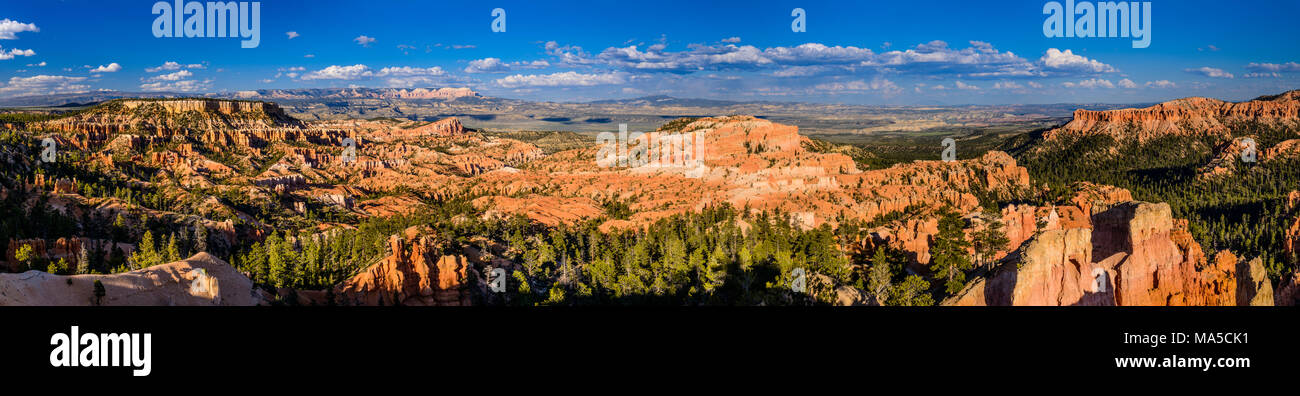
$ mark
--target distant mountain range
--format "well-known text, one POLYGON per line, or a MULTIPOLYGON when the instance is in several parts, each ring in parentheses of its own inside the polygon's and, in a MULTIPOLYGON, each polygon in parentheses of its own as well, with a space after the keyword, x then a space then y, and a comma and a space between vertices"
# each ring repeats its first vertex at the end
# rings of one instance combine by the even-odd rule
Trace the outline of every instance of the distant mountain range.
POLYGON ((589 104, 606 105, 661 107, 669 106, 680 107, 720 107, 729 106, 747 103, 756 103, 751 101, 737 101, 706 99, 677 98, 664 95, 654 95, 628 99, 618 99, 600 100, 588 102, 589 104))

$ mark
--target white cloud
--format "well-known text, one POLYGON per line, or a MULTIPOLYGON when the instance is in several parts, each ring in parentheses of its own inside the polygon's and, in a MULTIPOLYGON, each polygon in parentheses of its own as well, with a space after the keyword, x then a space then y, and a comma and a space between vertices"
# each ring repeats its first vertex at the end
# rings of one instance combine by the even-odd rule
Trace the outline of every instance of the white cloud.
POLYGON ((35 64, 27 64, 28 67, 43 67, 47 66, 47 62, 43 61, 42 62, 35 64))
POLYGON ((489 57, 487 58, 470 61, 468 66, 463 71, 467 73, 479 73, 502 72, 509 71, 509 66, 498 58, 489 57))
POLYGON ((30 77, 11 77, 6 84, 0 86, 0 96, 18 96, 44 94, 71 93, 87 92, 89 85, 79 84, 87 79, 87 77, 55 76, 51 75, 38 75, 30 77))
POLYGON ((152 77, 147 79, 147 81, 177 81, 193 76, 193 73, 187 70, 181 70, 172 73, 164 74, 152 77))
POLYGON ((0 39, 11 40, 17 39, 16 33, 23 32, 39 32, 39 28, 35 25, 30 23, 25 24, 20 22, 11 20, 6 18, 7 19, 0 20, 0 39))
POLYGON ((767 58, 760 50, 752 46, 737 46, 728 44, 717 46, 692 45, 690 50, 678 52, 663 51, 664 45, 653 45, 645 51, 639 50, 636 45, 620 48, 608 48, 596 56, 596 61, 612 67, 638 71, 684 72, 741 68, 752 68, 759 65, 772 64, 772 60, 767 58))
POLYGON ((1039 83, 1031 81, 1025 83, 1032 88, 1040 89, 1043 88, 1043 85, 1039 83))
POLYGON ((387 67, 380 70, 375 76, 378 77, 394 76, 398 77, 407 76, 440 76, 445 74, 445 71, 440 67, 434 67, 424 68, 402 67, 387 67))
POLYGON ((314 71, 303 75, 302 80, 325 80, 329 79, 342 80, 354 80, 374 75, 367 65, 359 64, 350 66, 344 66, 332 65, 320 70, 314 71))
POLYGON ((183 68, 188 69, 206 69, 206 66, 202 64, 185 64, 183 65, 177 62, 171 61, 167 61, 162 65, 155 67, 145 69, 146 72, 151 73, 162 71, 172 71, 179 70, 183 68))
POLYGON ((556 58, 561 66, 605 66, 628 72, 664 72, 686 74, 703 71, 775 69, 773 76, 788 77, 830 74, 851 75, 867 72, 896 74, 953 75, 964 78, 1085 76, 1118 71, 1112 66, 1066 51, 1051 49, 1037 62, 1031 62, 1009 51, 999 51, 990 43, 970 40, 968 48, 952 48, 945 41, 934 40, 908 49, 877 53, 870 49, 850 46, 831 46, 819 43, 806 43, 791 47, 758 48, 750 45, 720 44, 716 45, 690 44, 686 50, 670 51, 662 44, 651 45, 642 50, 640 46, 610 47, 593 56, 583 52, 581 47, 560 45, 553 41, 545 43, 546 54, 556 58))
POLYGON ((998 82, 994 84, 993 89, 1022 89, 1025 87, 1015 82, 1006 81, 1004 82, 998 82))
POLYGON ((1234 75, 1221 69, 1208 67, 1202 67, 1200 68, 1190 69, 1185 69, 1185 72, 1202 75, 1206 77, 1217 78, 1225 78, 1229 79, 1234 78, 1234 75))
POLYGON ((612 84, 621 84, 626 82, 627 74, 618 72, 585 74, 570 71, 550 74, 528 75, 518 74, 495 80, 496 85, 506 88, 531 87, 589 86, 612 84))
POLYGON ((1075 82, 1067 82, 1063 83, 1063 86, 1070 88, 1076 87, 1093 89, 1098 88, 1113 88, 1116 86, 1111 82, 1104 79, 1098 79, 1094 78, 1075 82))
POLYGON ((1151 81, 1146 83, 1145 86, 1149 87, 1160 88, 1176 88, 1177 86, 1176 84, 1168 80, 1160 80, 1156 81, 1151 81))
POLYGON ((1247 73, 1243 74, 1243 78, 1280 78, 1283 76, 1276 72, 1251 72, 1253 73, 1247 73))
POLYGON ((18 56, 23 56, 27 57, 34 56, 35 52, 30 49, 11 49, 7 51, 3 50, 3 48, 0 48, 0 60, 9 60, 14 58, 18 56))
POLYGON ((869 62, 873 60, 874 52, 869 49, 850 46, 846 47, 838 46, 828 46, 818 43, 807 43, 794 47, 776 47, 768 48, 762 51, 763 56, 767 58, 768 62, 776 62, 781 64, 790 65, 833 64, 833 63, 850 64, 856 62, 869 62))
POLYGON ((1137 84, 1129 79, 1126 78, 1119 81, 1118 83, 1119 87, 1131 89, 1136 88, 1139 86, 1137 84))
POLYGON ((856 80, 843 83, 839 82, 818 84, 812 88, 816 90, 836 92, 849 91, 879 91, 888 94, 895 94, 903 91, 895 83, 886 79, 881 79, 877 78, 869 82, 862 80, 856 80))
POLYGON ((179 80, 181 81, 169 82, 161 81, 157 82, 141 84, 140 89, 149 92, 192 92, 209 89, 211 80, 205 80, 201 81, 193 80, 179 80))
POLYGON ((1300 72, 1300 63, 1294 62, 1289 62, 1281 64, 1267 63, 1258 63, 1252 62, 1245 67, 1249 70, 1260 72, 1300 72))
POLYGON ((981 89, 977 86, 972 85, 964 83, 960 81, 956 81, 955 83, 954 81, 954 85, 957 89, 968 90, 978 90, 981 89))
POLYGON ((1039 64, 1048 70, 1057 71, 1091 73, 1104 73, 1117 71, 1111 66, 1098 61, 1074 54, 1068 49, 1061 51, 1055 48, 1050 48, 1046 52, 1039 60, 1039 64))
POLYGON ((376 39, 363 35, 353 39, 357 44, 368 47, 370 44, 376 41, 376 39))
POLYGON ((517 68, 530 69, 544 68, 550 66, 549 62, 542 60, 538 60, 530 62, 524 61, 520 61, 507 63, 498 58, 487 58, 470 61, 468 66, 463 70, 467 73, 484 73, 507 72, 517 68))
POLYGON ((287 39, 292 39, 296 38, 300 36, 296 31, 289 31, 285 33, 287 37, 287 39))
POLYGON ((721 42, 726 43, 730 43, 735 44, 733 43, 738 43, 741 41, 740 37, 731 37, 721 40, 721 42))
MULTIPOLYGON (((357 80, 362 79, 391 77, 390 84, 401 86, 405 86, 417 83, 432 81, 429 77, 443 76, 447 73, 440 67, 419 68, 406 66, 400 67, 386 67, 376 71, 363 64, 358 64, 349 66, 332 65, 320 70, 313 71, 302 75, 300 80, 357 80)), ((304 70, 301 68, 290 68, 289 70, 304 70)))
POLYGON ((107 65, 101 65, 95 68, 94 68, 89 72, 93 73, 108 73, 117 72, 122 70, 122 68, 119 64, 114 62, 107 65))

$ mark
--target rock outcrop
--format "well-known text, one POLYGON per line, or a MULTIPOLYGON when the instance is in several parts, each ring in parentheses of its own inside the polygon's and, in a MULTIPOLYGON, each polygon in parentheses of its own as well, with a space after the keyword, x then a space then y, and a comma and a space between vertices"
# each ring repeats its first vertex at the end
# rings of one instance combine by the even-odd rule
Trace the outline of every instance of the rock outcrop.
POLYGON ((1247 262, 1239 263, 1236 273, 1237 277, 1236 281, 1238 286, 1236 299, 1237 305, 1248 306, 1270 306, 1275 305, 1274 291, 1266 270, 1261 259, 1257 258, 1247 262))
POLYGON ((1107 134, 1119 141, 1134 139, 1140 142, 1167 135, 1184 136, 1211 135, 1227 136, 1233 123, 1243 122, 1262 123, 1268 125, 1295 127, 1300 124, 1300 89, 1274 96, 1236 103, 1197 97, 1180 99, 1145 108, 1098 111, 1076 110, 1072 121, 1061 127, 1047 132, 1044 136, 1049 140, 1067 136, 1079 136, 1095 134, 1107 134))
POLYGON ((1238 258, 1225 250, 1208 261, 1186 230, 1186 222, 1173 219, 1168 205, 1139 202, 1125 202, 1093 214, 1087 222, 1061 223, 1061 229, 1041 231, 1005 260, 989 276, 977 277, 958 294, 944 302, 949 305, 1179 305, 1229 305, 1261 303, 1272 290, 1266 290, 1267 276, 1252 264, 1243 285, 1237 284, 1238 258))
POLYGON ((333 293, 334 303, 341 305, 465 306, 470 305, 469 269, 470 265, 466 257, 459 255, 443 255, 442 242, 426 229, 413 227, 405 231, 403 235, 391 237, 389 243, 389 256, 334 288, 333 293))
POLYGON ((0 305, 41 306, 83 306, 92 305, 115 306, 208 306, 223 305, 244 306, 265 304, 266 296, 259 290, 254 288, 252 281, 221 260, 206 253, 200 253, 185 260, 118 274, 60 276, 37 271, 0 275, 0 305), (104 288, 103 298, 96 298, 94 282, 100 281, 104 288))

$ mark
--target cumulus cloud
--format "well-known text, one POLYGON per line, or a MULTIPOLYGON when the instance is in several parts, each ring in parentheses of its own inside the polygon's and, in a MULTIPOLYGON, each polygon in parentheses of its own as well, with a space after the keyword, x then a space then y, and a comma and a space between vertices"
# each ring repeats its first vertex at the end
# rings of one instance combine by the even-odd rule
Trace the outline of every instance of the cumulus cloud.
MULTIPOLYGON (((386 67, 376 71, 363 64, 358 64, 349 66, 332 65, 322 69, 302 74, 300 80, 355 80, 375 78, 389 78, 390 85, 407 86, 415 84, 432 82, 431 77, 443 76, 447 73, 440 67, 432 67, 424 68, 404 66, 400 67, 386 67)), ((303 71, 301 67, 294 71, 303 71)))
POLYGON ((363 35, 361 35, 353 39, 353 41, 360 45, 368 47, 372 43, 376 41, 376 39, 363 35))
POLYGON ((1046 52, 1039 60, 1039 64, 1045 69, 1050 71, 1092 73, 1094 74, 1112 72, 1117 71, 1111 66, 1098 61, 1074 54, 1068 49, 1061 51, 1055 48, 1050 48, 1046 52))
POLYGON ((895 94, 903 91, 895 83, 886 79, 878 79, 868 82, 864 80, 858 80, 846 82, 838 82, 818 84, 812 88, 820 91, 841 92, 847 91, 852 92, 877 91, 888 94, 895 94))
POLYGON ((1270 72, 1274 73, 1279 72, 1300 72, 1300 63, 1294 62, 1289 62, 1281 64, 1269 63, 1257 63, 1253 62, 1246 65, 1246 69, 1258 72, 1270 72))
POLYGON ((0 20, 0 39, 9 40, 17 39, 16 34, 22 32, 39 32, 39 28, 35 25, 31 23, 23 23, 11 20, 6 18, 7 19, 0 20))
POLYGON ((179 70, 183 68, 188 69, 204 69, 207 67, 202 64, 187 64, 183 65, 177 62, 172 61, 168 61, 157 67, 146 68, 145 71, 149 73, 153 73, 161 71, 172 71, 179 70))
POLYGON ((774 47, 765 49, 761 52, 770 62, 786 65, 849 64, 857 62, 871 62, 875 54, 872 50, 850 46, 828 46, 818 43, 807 43, 793 47, 774 47))
POLYGON ((572 71, 549 74, 527 75, 518 74, 495 80, 496 85, 506 88, 534 87, 594 86, 598 85, 621 84, 627 81, 627 74, 618 72, 585 74, 572 71))
POLYGON ((956 81, 955 80, 954 85, 957 89, 968 90, 978 90, 981 89, 977 86, 972 85, 964 83, 960 81, 956 81))
POLYGON ((372 72, 367 65, 360 64, 346 66, 332 65, 320 70, 310 72, 302 76, 301 80, 354 80, 372 76, 372 72))
POLYGON ((1076 87, 1093 89, 1098 88, 1115 88, 1114 84, 1108 80, 1094 78, 1092 79, 1088 79, 1077 82, 1066 82, 1062 85, 1068 88, 1072 88, 1076 87))
POLYGON ((1247 73, 1243 74, 1243 78, 1281 78, 1281 74, 1276 72, 1251 72, 1253 73, 1247 73))
POLYGON ((498 58, 489 57, 482 59, 470 61, 468 66, 463 70, 467 73, 479 73, 502 72, 509 71, 509 66, 498 58))
POLYGON ((1129 79, 1126 78, 1119 81, 1118 83, 1119 87, 1131 89, 1136 88, 1139 86, 1137 84, 1129 79))
POLYGON ((665 46, 653 45, 644 51, 639 50, 636 45, 620 48, 608 48, 596 56, 598 62, 613 67, 636 71, 685 73, 704 70, 751 69, 758 65, 773 64, 772 60, 766 58, 760 50, 752 46, 744 46, 726 45, 710 46, 694 44, 688 51, 673 52, 665 51, 665 46))
POLYGON ((147 92, 193 92, 210 89, 211 85, 211 80, 180 80, 178 81, 163 81, 141 84, 140 89, 147 92))
POLYGON ((1225 78, 1229 79, 1234 78, 1234 75, 1221 69, 1208 67, 1202 67, 1200 68, 1191 68, 1183 70, 1186 72, 1212 78, 1225 78))
POLYGON ((93 73, 108 73, 117 72, 123 69, 119 64, 114 62, 107 65, 101 65, 95 68, 94 68, 89 72, 93 73))
POLYGON ((1114 67, 1073 53, 1069 50, 1050 49, 1035 63, 1008 51, 1002 51, 984 41, 970 41, 967 48, 955 48, 943 41, 936 40, 905 49, 878 53, 870 49, 851 46, 833 46, 820 43, 806 43, 795 46, 780 46, 764 48, 727 42, 715 45, 691 44, 684 50, 669 50, 666 45, 610 47, 593 56, 576 46, 563 46, 553 41, 545 43, 546 54, 557 59, 558 66, 606 67, 633 73, 660 72, 687 74, 704 71, 739 71, 772 70, 772 77, 796 77, 816 75, 895 74, 946 75, 972 79, 1086 76, 1117 71, 1114 67))
POLYGON ((721 40, 721 42, 725 43, 729 43, 733 44, 738 43, 741 41, 740 37, 731 37, 721 40))
POLYGON ((193 73, 187 70, 181 70, 171 73, 169 73, 151 77, 146 80, 148 81, 177 81, 193 76, 193 73))
POLYGON ((1146 87, 1163 88, 1176 88, 1176 84, 1168 80, 1160 80, 1156 81, 1150 81, 1145 84, 1146 87))
POLYGON ((581 65, 594 63, 589 54, 583 51, 582 47, 569 45, 561 45, 554 41, 549 41, 544 44, 544 49, 547 55, 557 58, 560 65, 565 66, 581 65))
POLYGON ((771 74, 776 77, 805 77, 830 73, 836 70, 832 67, 816 65, 814 66, 789 66, 775 71, 771 74))
POLYGON ((1023 77, 1039 74, 1031 63, 1009 51, 999 51, 990 44, 982 41, 969 41, 970 46, 963 49, 952 48, 945 41, 935 40, 906 50, 883 52, 871 60, 862 62, 861 66, 877 67, 884 71, 919 74, 953 74, 964 77, 973 78, 1023 77))
POLYGON ((88 85, 81 84, 88 77, 80 77, 49 75, 38 75, 29 77, 11 77, 8 82, 0 86, 0 96, 8 97, 43 94, 76 93, 85 92, 89 89, 88 85))
POLYGON ((23 56, 27 57, 34 56, 35 52, 30 49, 11 49, 7 51, 0 47, 0 60, 9 60, 14 58, 18 56, 23 56))
POLYGON ((998 82, 994 84, 993 89, 1022 89, 1025 87, 1015 82, 1005 81, 1003 82, 998 82))
POLYGON ((550 65, 546 60, 538 60, 530 62, 521 61, 508 63, 498 58, 487 58, 470 61, 468 66, 463 71, 467 73, 498 73, 507 72, 517 68, 532 69, 546 67, 550 65))
POLYGON ((296 38, 300 36, 296 31, 289 31, 285 33, 287 37, 287 39, 292 39, 296 38))

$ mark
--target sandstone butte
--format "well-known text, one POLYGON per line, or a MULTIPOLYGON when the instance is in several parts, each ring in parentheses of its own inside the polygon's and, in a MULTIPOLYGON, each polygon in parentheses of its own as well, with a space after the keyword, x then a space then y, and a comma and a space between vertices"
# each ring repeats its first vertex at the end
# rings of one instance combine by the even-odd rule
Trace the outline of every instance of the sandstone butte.
MULTIPOLYGON (((119 147, 142 148, 156 141, 187 140, 206 149, 202 152, 182 143, 144 158, 180 180, 179 193, 188 185, 226 185, 258 198, 276 197, 296 203, 322 202, 366 216, 402 213, 419 200, 402 191, 419 191, 434 197, 474 196, 473 203, 490 216, 520 214, 549 225, 602 216, 601 201, 620 200, 629 203, 634 213, 628 220, 608 220, 601 229, 640 228, 667 216, 723 203, 755 211, 782 210, 799 226, 809 228, 853 218, 864 220, 913 208, 911 215, 872 229, 865 248, 883 244, 907 251, 914 270, 924 271, 929 259, 929 244, 938 227, 934 209, 950 206, 978 225, 988 220, 975 195, 977 189, 998 195, 1032 189, 1027 171, 1006 153, 992 152, 965 161, 918 161, 878 170, 860 170, 846 154, 816 152, 797 128, 747 116, 701 118, 683 127, 681 132, 645 133, 638 142, 649 147, 679 147, 690 140, 691 154, 654 152, 643 166, 618 166, 621 151, 592 146, 549 154, 528 143, 480 134, 465 128, 454 118, 428 123, 375 120, 297 121, 271 103, 201 100, 127 101, 96 111, 34 125, 84 147, 103 147, 97 158, 111 157, 119 147), (241 175, 206 156, 237 149, 255 154, 274 148, 286 154, 255 178, 241 175), (342 160, 344 138, 357 141, 356 160, 342 160), (390 194, 382 199, 356 200, 364 194, 390 194)), ((1167 205, 1131 202, 1131 194, 1119 188, 1082 184, 1069 207, 1009 206, 1000 210, 1011 244, 996 256, 1004 263, 988 277, 977 277, 951 304, 1231 305, 1237 302, 1237 274, 1254 273, 1237 269, 1236 258, 1229 253, 1206 259, 1179 220, 1170 218, 1167 205), (1107 272, 1107 292, 1087 292, 1095 267, 1107 272)), ((389 256, 327 292, 297 292, 300 302, 353 304, 468 305, 465 289, 481 288, 472 256, 440 252, 432 235, 410 231, 389 241, 389 256)), ((255 219, 213 200, 204 200, 203 213, 225 213, 257 226, 255 219)), ((129 209, 107 200, 93 202, 67 192, 57 197, 99 208, 129 209)), ((1249 105, 1266 114, 1295 114, 1265 104, 1249 105)), ((1242 113, 1229 104, 1221 104, 1227 117, 1242 113)), ((1084 114, 1080 120, 1115 118, 1084 114)))
MULTIPOLYGON (((1287 230, 1285 236, 1286 244, 1285 248, 1287 253, 1294 257, 1300 254, 1300 191, 1293 191, 1288 194, 1287 211, 1291 217, 1290 225, 1287 230)), ((1275 300, 1278 305, 1285 305, 1289 306, 1300 305, 1300 269, 1289 275, 1289 279, 1283 279, 1278 286, 1275 300)))
POLYGON ((1162 136, 1227 135, 1232 125, 1241 122, 1252 122, 1275 126, 1300 127, 1300 90, 1294 90, 1279 95, 1259 98, 1249 101, 1236 103, 1201 97, 1186 98, 1162 103, 1146 108, 1098 111, 1076 110, 1072 121, 1061 127, 1047 132, 1044 136, 1050 140, 1070 136, 1080 136, 1098 134, 1110 135, 1118 141, 1133 139, 1142 142, 1162 136))
POLYGON ((399 235, 393 235, 388 242, 388 256, 354 276, 337 285, 331 291, 297 291, 298 304, 305 305, 381 306, 386 305, 425 306, 471 306, 471 279, 478 279, 477 271, 472 270, 467 258, 462 255, 444 254, 442 242, 426 227, 411 227, 399 235))
POLYGON ((1184 221, 1173 219, 1168 205, 1133 201, 1102 201, 1080 202, 1081 206, 1061 206, 1050 208, 1055 213, 1071 213, 1069 221, 1060 220, 1054 216, 987 275, 975 278, 959 293, 945 301, 944 305, 1176 305, 1180 306, 1229 305, 1273 305, 1272 289, 1260 260, 1244 263, 1231 253, 1224 251, 1211 258, 1205 257, 1199 244, 1193 241, 1184 221))

